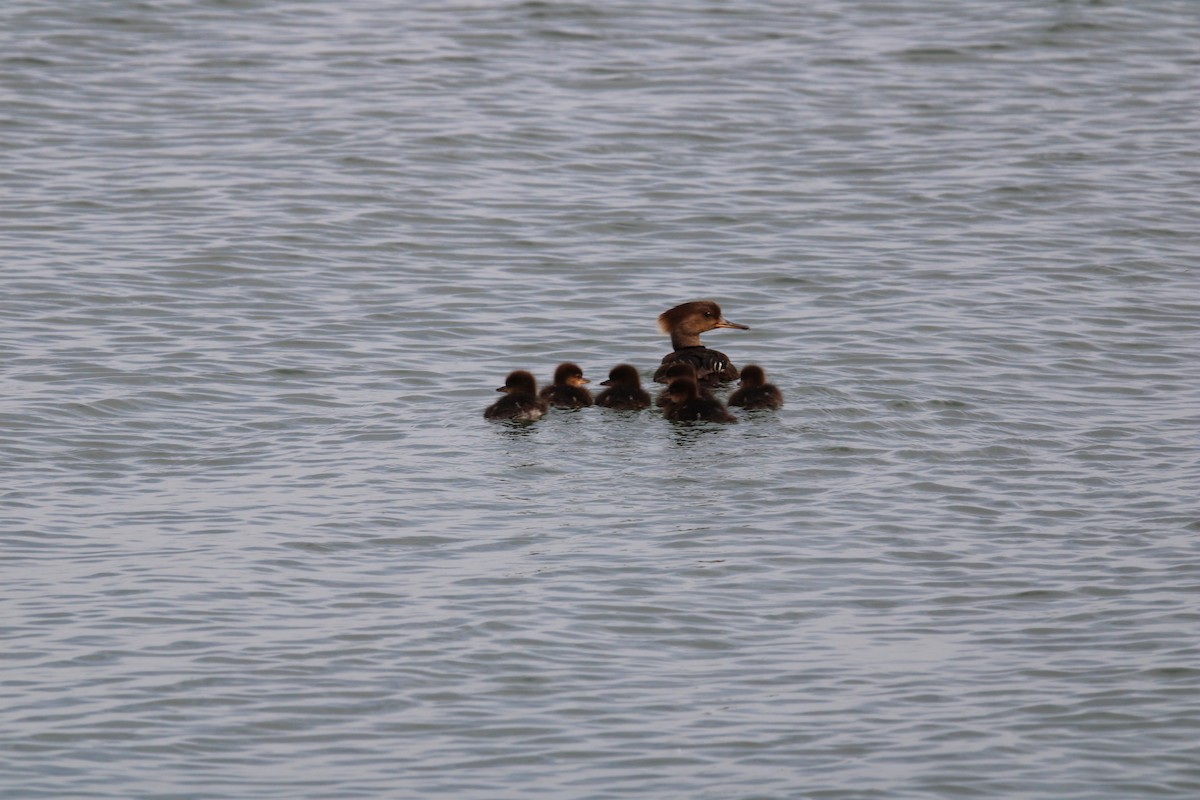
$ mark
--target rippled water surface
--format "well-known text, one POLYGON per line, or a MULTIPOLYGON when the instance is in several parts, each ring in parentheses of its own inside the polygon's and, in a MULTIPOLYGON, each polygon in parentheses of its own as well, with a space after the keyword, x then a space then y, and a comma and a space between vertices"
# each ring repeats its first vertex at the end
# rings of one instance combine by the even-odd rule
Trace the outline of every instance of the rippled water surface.
POLYGON ((13 0, 0 6, 0 492, 3 565, 0 670, 0 796, 18 798, 1139 798, 1200 797, 1200 279, 1200 11, 1192 0, 1125 2, 483 2, 444 3, 175 0, 62 4, 13 0), (708 296, 750 329, 706 335, 739 364, 761 363, 787 403, 729 426, 675 426, 651 412, 560 411, 526 427, 484 422, 506 372, 577 361, 595 381, 626 360, 648 377, 668 346, 654 319, 667 306, 708 296))

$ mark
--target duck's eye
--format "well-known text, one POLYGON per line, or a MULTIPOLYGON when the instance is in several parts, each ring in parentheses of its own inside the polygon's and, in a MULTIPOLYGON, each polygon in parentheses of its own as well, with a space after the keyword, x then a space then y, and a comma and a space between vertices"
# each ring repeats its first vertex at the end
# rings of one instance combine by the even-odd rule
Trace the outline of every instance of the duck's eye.
POLYGON ((705 312, 704 316, 709 317, 711 317, 713 313, 709 312, 705 312))

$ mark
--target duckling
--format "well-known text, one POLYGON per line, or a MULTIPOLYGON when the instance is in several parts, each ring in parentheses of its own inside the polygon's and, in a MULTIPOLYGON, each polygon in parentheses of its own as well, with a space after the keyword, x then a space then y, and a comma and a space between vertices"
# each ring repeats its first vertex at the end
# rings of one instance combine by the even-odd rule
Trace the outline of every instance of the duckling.
POLYGON ((741 370, 738 389, 733 392, 728 399, 728 405, 742 407, 748 410, 771 409, 780 409, 784 403, 780 390, 773 384, 766 382, 764 370, 756 365, 748 365, 741 370))
POLYGON ((582 369, 574 363, 567 362, 559 365, 555 371, 552 384, 542 389, 538 396, 544 401, 555 407, 562 408, 574 408, 587 407, 593 405, 593 400, 590 392, 583 386, 591 381, 584 378, 582 369))
POLYGON ((619 364, 610 371, 608 379, 602 382, 601 385, 610 387, 599 394, 595 399, 596 405, 619 410, 637 410, 649 407, 651 400, 650 395, 641 387, 639 374, 636 368, 629 364, 619 364))
MULTIPOLYGON (((669 363, 663 371, 663 381, 669 385, 675 378, 685 377, 697 382, 701 397, 706 400, 715 401, 714 397, 707 387, 699 384, 695 367, 689 361, 677 361, 669 363)), ((657 397, 655 402, 658 407, 665 407, 670 402, 669 387, 664 387, 657 397)))
POLYGON ((510 373, 506 378, 504 386, 495 390, 507 394, 484 411, 484 418, 492 420, 537 420, 548 411, 548 404, 537 396, 536 380, 532 374, 521 369, 510 373))
POLYGON ((749 330, 748 326, 731 322, 725 319, 718 304, 712 301, 704 300, 684 303, 668 310, 658 316, 659 330, 670 334, 673 351, 662 359, 662 363, 654 377, 654 381, 667 382, 665 371, 672 362, 685 361, 691 363, 696 370, 699 385, 712 385, 736 379, 739 373, 724 353, 703 346, 699 337, 704 332, 720 328, 731 328, 749 330))
POLYGON ((668 386, 669 403, 664 407, 664 418, 674 421, 705 421, 725 423, 736 423, 737 419, 730 414, 723 404, 716 400, 709 400, 701 397, 698 386, 691 378, 675 378, 668 386))

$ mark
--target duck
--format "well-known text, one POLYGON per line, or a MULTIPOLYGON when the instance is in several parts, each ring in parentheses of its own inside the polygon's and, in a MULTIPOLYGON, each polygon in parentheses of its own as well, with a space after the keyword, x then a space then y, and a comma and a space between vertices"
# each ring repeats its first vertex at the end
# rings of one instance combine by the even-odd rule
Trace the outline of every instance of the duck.
POLYGON ((669 403, 664 407, 664 418, 673 421, 706 421, 724 423, 737 423, 736 417, 732 416, 719 400, 702 398, 697 382, 689 378, 674 378, 668 386, 669 403))
POLYGON ((773 384, 766 382, 765 372, 760 366, 751 364, 743 368, 740 374, 739 387, 728 397, 728 405, 741 407, 747 410, 778 409, 783 406, 783 399, 780 390, 773 384))
POLYGON ((579 408, 593 406, 593 399, 590 393, 584 386, 590 382, 583 375, 582 369, 577 364, 566 362, 559 365, 555 371, 552 384, 542 389, 538 396, 552 406, 560 408, 579 408))
POLYGON ((530 372, 522 370, 512 371, 506 378, 505 385, 495 390, 506 395, 484 411, 484 418, 491 420, 517 420, 530 421, 537 420, 548 411, 548 404, 538 397, 535 377, 530 372))
POLYGON ((648 407, 651 402, 650 396, 641 386, 639 373, 635 367, 629 364, 619 364, 610 370, 608 379, 599 384, 609 387, 595 397, 595 405, 620 410, 640 410, 648 407))
POLYGON ((690 362, 697 371, 697 382, 701 385, 711 386, 736 379, 740 373, 724 353, 705 347, 700 340, 700 334, 714 329, 725 328, 749 330, 748 326, 726 320, 718 304, 710 299, 683 303, 668 310, 659 315, 658 324, 661 331, 670 335, 673 351, 665 356, 654 377, 657 382, 668 382, 665 373, 671 363, 682 361, 690 362))
MULTIPOLYGON (((669 385, 676 378, 685 377, 697 382, 701 397, 708 400, 716 400, 708 388, 699 383, 695 367, 689 361, 676 361, 667 365, 663 373, 663 381, 669 385)), ((654 401, 658 407, 665 407, 670 401, 669 386, 665 386, 654 401)))

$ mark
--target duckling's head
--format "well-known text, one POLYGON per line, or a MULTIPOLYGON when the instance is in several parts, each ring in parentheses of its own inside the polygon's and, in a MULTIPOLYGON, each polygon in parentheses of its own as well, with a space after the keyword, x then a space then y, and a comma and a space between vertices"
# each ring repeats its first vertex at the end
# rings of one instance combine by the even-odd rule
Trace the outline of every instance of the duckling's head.
POLYGON ((671 381, 667 388, 667 394, 671 402, 680 404, 692 399, 699 397, 699 391, 697 383, 692 378, 682 377, 671 381))
POLYGON ((584 378, 582 369, 577 365, 568 361, 559 365, 555 371, 553 381, 554 385, 560 385, 581 386, 590 382, 590 381, 584 378))
POLYGON ((764 370, 759 366, 751 364, 744 367, 741 371, 739 381, 739 386, 746 388, 755 388, 763 386, 766 382, 764 370))
POLYGON ((601 385, 608 386, 620 385, 623 386, 640 386, 640 377, 636 368, 629 364, 621 364, 616 366, 610 371, 608 379, 602 382, 601 385))
POLYGON ((731 322, 725 319, 717 303, 707 300, 684 303, 659 314, 658 321, 660 331, 670 334, 673 345, 677 350, 683 347, 700 346, 699 335, 707 331, 720 328, 731 328, 748 330, 748 326, 731 322))
POLYGON ((521 370, 517 370, 510 373, 506 378, 504 386, 500 387, 495 391, 508 393, 519 392, 531 394, 536 394, 536 381, 533 375, 527 371, 521 370))

